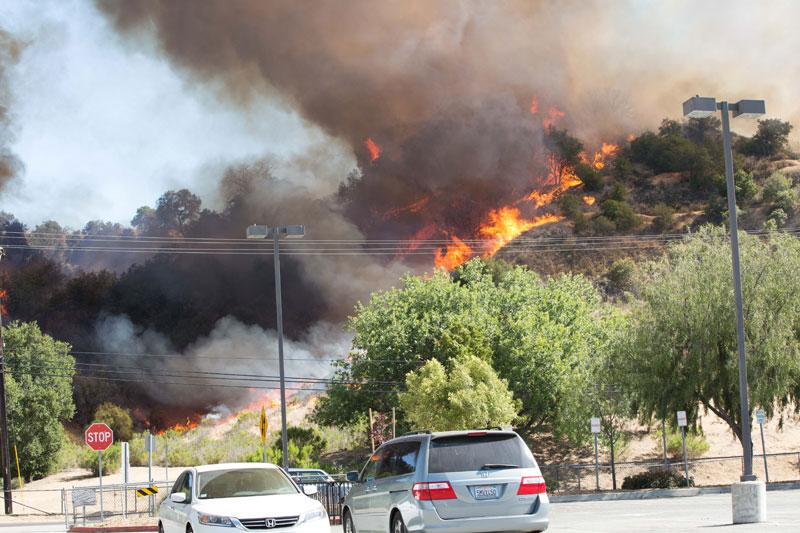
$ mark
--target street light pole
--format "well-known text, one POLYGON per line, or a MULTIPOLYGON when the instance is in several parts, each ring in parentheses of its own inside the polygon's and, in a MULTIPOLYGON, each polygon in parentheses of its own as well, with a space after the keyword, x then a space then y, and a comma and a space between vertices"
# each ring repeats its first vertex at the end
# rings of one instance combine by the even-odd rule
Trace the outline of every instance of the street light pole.
POLYGON ((273 245, 276 310, 280 388, 281 414, 282 466, 286 471, 289 467, 287 423, 285 375, 283 344, 282 304, 280 268, 280 237, 295 238, 302 238, 305 233, 304 226, 300 225, 279 227, 269 227, 265 225, 250 225, 246 231, 246 238, 251 239, 265 239, 272 236, 273 245))
POLYGON ((738 359, 743 457, 744 470, 740 481, 753 481, 757 478, 753 473, 752 443, 746 360, 742 289, 741 280, 737 214, 729 113, 729 105, 726 100, 718 104, 721 114, 726 180, 730 232, 734 290, 736 310, 736 320, 738 359))
POLYGON ((280 268, 279 235, 273 228, 272 234, 273 238, 274 272, 275 286, 277 331, 280 386, 281 408, 281 429, 282 451, 282 465, 285 471, 289 469, 286 401, 283 343, 282 304, 280 268))
MULTIPOLYGON (((0 298, 0 439, 2 443, 0 447, 0 459, 2 465, 4 503, 5 514, 10 515, 13 511, 12 497, 11 488, 10 451, 8 425, 6 399, 5 376, 6 372, 5 362, 4 345, 2 330, 2 301, 0 298)), ((4 248, 0 247, 0 260, 2 260, 4 248)))

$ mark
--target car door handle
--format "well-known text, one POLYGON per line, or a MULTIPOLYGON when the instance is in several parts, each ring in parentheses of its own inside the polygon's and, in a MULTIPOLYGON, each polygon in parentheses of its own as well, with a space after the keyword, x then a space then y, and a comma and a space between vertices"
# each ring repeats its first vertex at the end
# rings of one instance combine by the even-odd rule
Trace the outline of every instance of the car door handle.
POLYGON ((397 490, 390 490, 389 493, 392 494, 407 492, 409 490, 407 489, 399 489, 397 490))

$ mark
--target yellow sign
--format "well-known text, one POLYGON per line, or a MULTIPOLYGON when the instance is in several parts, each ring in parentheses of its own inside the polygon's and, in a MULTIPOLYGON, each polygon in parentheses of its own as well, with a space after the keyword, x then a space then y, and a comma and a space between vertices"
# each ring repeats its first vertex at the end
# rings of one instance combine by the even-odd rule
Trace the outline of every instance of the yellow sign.
POLYGON ((260 431, 262 444, 265 444, 267 435, 268 425, 265 408, 262 406, 261 414, 260 419, 260 431))
POLYGON ((137 488, 136 495, 139 496, 150 496, 154 495, 158 493, 158 487, 156 486, 149 486, 151 487, 146 487, 138 489, 137 488))

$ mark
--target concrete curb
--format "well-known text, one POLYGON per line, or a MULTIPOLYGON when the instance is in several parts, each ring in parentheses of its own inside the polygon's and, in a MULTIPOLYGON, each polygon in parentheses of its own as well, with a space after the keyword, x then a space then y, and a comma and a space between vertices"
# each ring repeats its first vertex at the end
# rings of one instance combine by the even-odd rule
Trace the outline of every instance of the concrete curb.
MULTIPOLYGON (((722 494, 731 492, 731 485, 718 486, 668 489, 649 489, 633 491, 592 493, 571 495, 550 495, 548 500, 552 503, 586 502, 593 501, 634 500, 664 498, 690 497, 708 494, 722 494)), ((800 482, 776 482, 767 485, 767 491, 786 490, 795 490, 800 489, 800 482)))
POLYGON ((68 533, 131 533, 158 532, 158 526, 105 526, 101 527, 83 526, 73 526, 68 531, 68 533))

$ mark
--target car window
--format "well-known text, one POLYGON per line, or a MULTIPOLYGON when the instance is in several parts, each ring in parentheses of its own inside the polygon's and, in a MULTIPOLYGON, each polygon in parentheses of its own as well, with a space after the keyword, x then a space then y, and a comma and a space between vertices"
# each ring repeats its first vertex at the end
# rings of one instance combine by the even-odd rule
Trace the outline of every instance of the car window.
POLYGON ((296 494, 297 490, 282 470, 275 468, 236 468, 238 469, 218 470, 200 473, 198 480, 198 499, 204 499, 291 494, 296 494))
POLYGON ((179 477, 176 481, 172 489, 172 493, 182 493, 186 495, 185 503, 191 503, 192 497, 192 483, 193 477, 191 471, 184 471, 179 477))
POLYGON ((420 445, 420 442, 403 442, 401 443, 393 444, 386 447, 381 461, 377 471, 376 477, 379 478, 409 474, 414 472, 416 468, 416 460, 420 445))
POLYGON ((485 465, 496 464, 508 464, 523 468, 528 468, 536 466, 526 444, 515 434, 493 434, 489 433, 481 436, 471 436, 465 435, 437 438, 431 441, 428 473, 460 472, 481 470, 485 465))
POLYGON ((182 472, 176 480, 171 490, 171 494, 179 492, 181 492, 180 488, 184 482, 187 472, 182 472))
POLYGON ((375 478, 380 463, 383 456, 383 450, 379 450, 370 457, 367 463, 362 471, 360 478, 362 481, 366 481, 371 478, 375 478))

